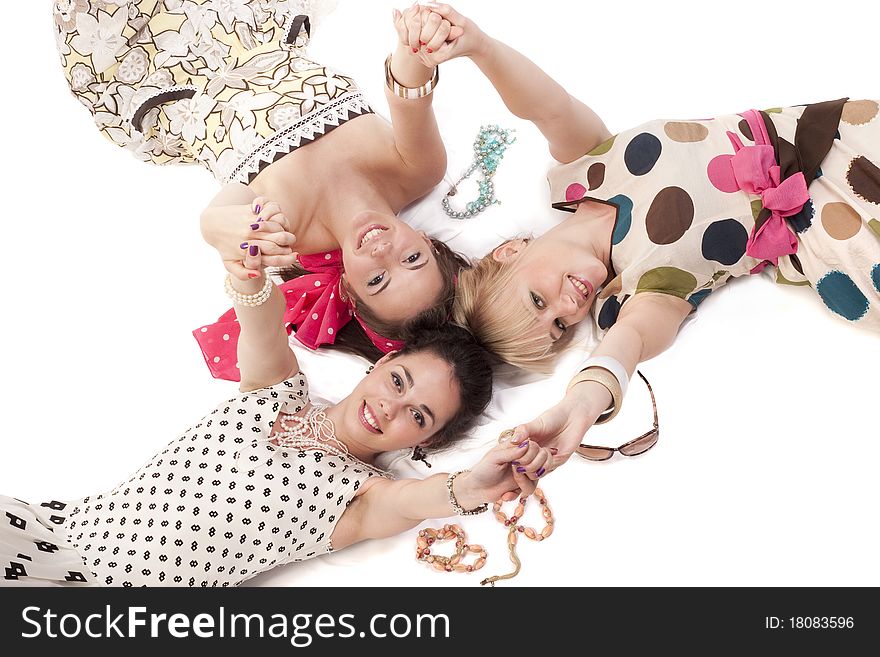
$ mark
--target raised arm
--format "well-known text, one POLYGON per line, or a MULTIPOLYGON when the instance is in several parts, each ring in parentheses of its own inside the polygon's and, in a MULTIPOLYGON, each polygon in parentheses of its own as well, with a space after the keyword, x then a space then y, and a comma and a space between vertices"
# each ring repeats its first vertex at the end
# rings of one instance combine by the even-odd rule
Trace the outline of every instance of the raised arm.
POLYGON ((428 49, 435 43, 437 47, 453 35, 449 22, 438 15, 414 5, 402 13, 394 9, 394 23, 398 36, 398 44, 388 63, 387 73, 390 77, 385 92, 391 116, 395 148, 401 160, 409 172, 424 179, 427 184, 435 184, 441 180, 446 171, 446 153, 432 107, 434 78, 437 70, 435 66, 422 63, 417 54, 421 49, 428 49))
MULTIPOLYGON (((345 512, 333 536, 334 547, 342 547, 366 539, 393 536, 416 526, 426 519, 447 517, 454 514, 446 484, 449 474, 442 473, 423 479, 406 479, 394 481, 374 478, 367 481, 363 490, 345 512)), ((534 491, 536 484, 529 476, 535 477, 535 473, 550 460, 549 451, 530 441, 521 447, 508 443, 494 447, 470 471, 466 471, 454 478, 453 487, 454 498, 463 509, 470 510, 503 498, 513 499, 520 494, 528 496, 534 491)))
MULTIPOLYGON (((241 379, 240 388, 243 392, 276 384, 287 379, 298 371, 298 364, 289 344, 283 321, 286 304, 282 294, 269 279, 260 245, 265 239, 252 239, 249 244, 239 243, 240 237, 233 232, 221 239, 214 235, 209 243, 218 250, 229 274, 226 285, 227 292, 231 297, 240 328, 237 350, 237 356, 241 379), (235 254, 231 259, 228 253, 235 254)), ((238 190, 229 190, 225 200, 232 201, 228 207, 239 207, 237 214, 244 214, 245 221, 251 221, 256 228, 247 227, 253 235, 266 239, 268 224, 281 226, 285 221, 275 206, 252 196, 245 186, 238 190), (241 205, 242 200, 249 205, 241 205)))
MULTIPOLYGON (((619 362, 631 378, 639 363, 654 357, 667 349, 673 342, 683 321, 693 308, 688 302, 673 296, 655 293, 640 293, 625 303, 614 326, 609 329, 599 345, 592 353, 592 357, 608 356, 619 362)), ((550 469, 558 467, 572 455, 589 429, 611 406, 613 400, 609 389, 597 381, 586 380, 577 383, 569 388, 561 402, 530 422, 515 428, 514 440, 531 439, 558 450, 550 469)))
POLYGON ((502 42, 487 36, 477 25, 446 4, 428 4, 427 7, 461 31, 460 35, 433 53, 426 53, 421 57, 425 63, 435 63, 462 56, 469 56, 493 85, 510 111, 517 116, 533 122, 547 139, 551 155, 558 161, 565 163, 576 160, 612 136, 601 119, 585 104, 571 96, 563 87, 525 56, 502 42))

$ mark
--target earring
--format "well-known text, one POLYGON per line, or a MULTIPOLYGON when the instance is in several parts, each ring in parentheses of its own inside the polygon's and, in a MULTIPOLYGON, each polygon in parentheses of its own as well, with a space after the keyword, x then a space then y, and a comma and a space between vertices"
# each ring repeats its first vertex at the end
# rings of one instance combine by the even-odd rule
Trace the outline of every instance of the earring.
POLYGON ((426 467, 431 468, 432 466, 427 460, 427 456, 423 449, 419 446, 415 446, 411 455, 411 459, 415 461, 419 461, 423 462, 426 467))
POLYGON ((366 373, 368 375, 373 371, 374 367, 375 366, 371 365, 367 368, 366 373))

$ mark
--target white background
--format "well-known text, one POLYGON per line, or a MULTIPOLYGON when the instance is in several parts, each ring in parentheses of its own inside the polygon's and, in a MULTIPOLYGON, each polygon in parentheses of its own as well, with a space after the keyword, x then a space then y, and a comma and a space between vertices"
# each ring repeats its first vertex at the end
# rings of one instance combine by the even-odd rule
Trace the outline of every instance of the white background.
MULTIPOLYGON (((234 389, 235 385, 210 379, 190 331, 226 310, 222 266, 198 235, 198 214, 217 187, 211 175, 197 167, 152 168, 98 136, 87 111, 70 95, 56 56, 48 1, 15 3, 7 9, 0 43, 4 176, 1 267, 5 300, 0 332, 3 426, 0 436, 0 493, 27 500, 72 499, 110 489, 234 389)), ((520 544, 524 571, 511 584, 565 586, 880 585, 877 555, 879 341, 827 313, 809 289, 778 288, 762 276, 713 294, 669 351, 643 366, 657 393, 662 434, 658 447, 642 457, 597 464, 573 461, 543 484, 557 517, 556 533, 544 544, 520 544)), ((492 34, 520 48, 604 117, 612 133, 653 118, 690 118, 842 97, 877 99, 876 32, 880 11, 867 3, 770 3, 748 0, 716 7, 702 2, 461 2, 457 6, 492 34)), ((518 138, 495 177, 502 205, 463 226, 437 222, 436 232, 472 254, 535 225, 540 231, 561 216, 547 209, 546 169, 551 162, 537 130, 511 116, 468 61, 445 64, 434 103, 450 154, 450 177, 467 167, 470 144, 482 122, 517 128, 518 138)), ((381 585, 476 586, 483 575, 508 572, 504 531, 488 515, 463 521, 472 541, 487 545, 490 563, 478 576, 440 575, 413 560, 415 532, 277 570, 252 582, 267 585, 381 585)), ((395 42, 390 20, 392 2, 340 0, 337 9, 313 30, 312 57, 357 78, 376 109, 384 114, 382 61, 395 42)), ((501 428, 532 418, 558 397, 566 379, 562 373, 528 397, 500 396, 490 423, 440 468, 473 461, 501 428)), ((333 400, 345 394, 363 372, 362 361, 298 352, 317 393, 333 400)), ((624 411, 612 425, 590 435, 593 443, 620 444, 650 427, 650 404, 637 380, 624 411)), ((441 189, 407 214, 421 227, 435 221, 441 189)))

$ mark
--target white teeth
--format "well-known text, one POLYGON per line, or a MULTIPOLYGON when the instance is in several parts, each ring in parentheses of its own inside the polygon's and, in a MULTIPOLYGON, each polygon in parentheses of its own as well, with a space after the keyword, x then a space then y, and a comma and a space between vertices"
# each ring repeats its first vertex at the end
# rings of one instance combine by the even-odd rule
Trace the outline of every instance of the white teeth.
POLYGON ((585 297, 589 297, 589 291, 587 287, 579 280, 572 277, 569 277, 573 284, 585 297))
POLYGON ((370 412, 367 406, 364 405, 363 413, 365 418, 370 426, 375 429, 380 431, 380 428, 377 422, 370 412))
POLYGON ((364 236, 361 241, 360 246, 362 246, 370 240, 386 231, 380 228, 376 228, 367 232, 364 236))

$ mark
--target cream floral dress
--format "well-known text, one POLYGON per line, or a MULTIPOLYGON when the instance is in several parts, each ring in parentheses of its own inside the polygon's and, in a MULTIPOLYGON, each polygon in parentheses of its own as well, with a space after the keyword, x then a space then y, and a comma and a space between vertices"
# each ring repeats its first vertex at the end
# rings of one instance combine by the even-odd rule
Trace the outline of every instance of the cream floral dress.
POLYGON ((53 10, 58 50, 72 93, 90 110, 100 131, 115 143, 133 152, 141 160, 162 164, 172 162, 199 163, 208 168, 221 183, 234 182, 248 183, 268 164, 348 120, 371 111, 353 80, 306 58, 312 3, 307 0, 139 0, 112 2, 101 0, 55 0, 53 10))

